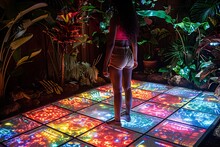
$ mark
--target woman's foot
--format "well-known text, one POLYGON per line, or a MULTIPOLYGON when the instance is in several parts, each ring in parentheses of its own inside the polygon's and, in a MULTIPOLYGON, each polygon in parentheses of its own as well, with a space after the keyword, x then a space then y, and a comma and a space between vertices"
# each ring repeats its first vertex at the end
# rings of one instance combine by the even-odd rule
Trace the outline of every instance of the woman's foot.
POLYGON ((122 117, 122 119, 128 122, 132 121, 131 120, 130 114, 124 114, 122 117))
POLYGON ((120 126, 121 128, 121 121, 115 120, 110 120, 112 121, 108 121, 107 124, 114 126, 120 126))

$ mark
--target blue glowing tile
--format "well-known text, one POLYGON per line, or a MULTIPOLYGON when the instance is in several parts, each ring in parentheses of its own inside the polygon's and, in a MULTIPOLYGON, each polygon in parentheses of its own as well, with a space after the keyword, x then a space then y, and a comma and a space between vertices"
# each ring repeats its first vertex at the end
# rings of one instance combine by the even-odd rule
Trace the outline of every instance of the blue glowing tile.
POLYGON ((85 115, 98 119, 104 121, 106 121, 114 117, 114 107, 110 105, 102 103, 98 103, 98 104, 93 105, 87 108, 83 109, 79 111, 78 112, 85 115))
POLYGON ((170 143, 165 141, 150 137, 151 136, 145 136, 147 135, 143 136, 130 145, 129 147, 181 147, 175 144, 170 143))
POLYGON ((184 106, 184 108, 192 110, 200 111, 202 112, 209 113, 217 115, 220 115, 220 103, 209 102, 197 100, 198 99, 195 99, 191 101, 184 106))
POLYGON ((164 92, 172 88, 171 86, 160 84, 156 83, 146 82, 146 83, 140 86, 139 88, 141 89, 153 91, 160 92, 164 92))
POLYGON ((195 98, 199 93, 200 95, 201 91, 194 90, 181 87, 173 87, 173 88, 165 92, 165 93, 178 96, 193 99, 191 98, 195 98))
POLYGON ((89 99, 100 102, 100 101, 104 100, 113 96, 113 93, 101 91, 101 90, 100 90, 95 89, 91 90, 81 93, 76 96, 81 97, 89 99))
POLYGON ((209 128, 218 117, 219 116, 211 114, 199 112, 198 111, 194 111, 186 109, 182 109, 184 108, 180 109, 176 112, 171 115, 168 119, 179 122, 187 124, 192 125, 203 128, 207 129, 208 128, 209 128))
MULTIPOLYGON (((137 106, 144 102, 145 101, 140 99, 134 98, 133 97, 132 104, 132 108, 137 106)), ((101 102, 103 103, 110 104, 110 105, 114 105, 114 97, 110 97, 112 98, 107 99, 101 102)), ((125 108, 126 108, 125 100, 125 96, 122 96, 122 107, 125 108)))
POLYGON ((51 147, 58 146, 70 140, 71 138, 71 137, 54 130, 45 126, 43 126, 25 133, 18 136, 2 143, 7 146, 12 146, 16 147, 20 146, 27 147, 33 147, 46 146, 51 147))
POLYGON ((130 122, 126 122, 126 121, 122 119, 122 127, 135 131, 139 132, 140 133, 145 133, 152 128, 162 121, 162 119, 156 117, 150 116, 143 114, 135 112, 131 112, 131 120, 130 122))
POLYGON ((93 147, 93 146, 83 142, 77 139, 74 139, 62 145, 61 147, 93 147))
POLYGON ((192 99, 184 98, 179 96, 169 95, 171 94, 167 94, 163 93, 165 94, 161 94, 157 96, 154 98, 150 99, 151 102, 154 102, 168 105, 177 107, 181 107, 185 104, 191 100, 192 99))
POLYGON ((38 123, 27 118, 23 116, 17 115, 19 116, 16 116, 12 118, 10 118, 6 120, 1 121, 0 124, 0 142, 5 141, 3 140, 8 140, 8 139, 13 137, 17 135, 25 132, 40 126, 42 125, 38 123))
POLYGON ((220 103, 220 100, 218 100, 218 97, 214 95, 214 92, 204 92, 202 93, 195 98, 195 99, 204 101, 211 102, 220 103))
POLYGON ((196 145, 199 140, 204 134, 206 131, 206 129, 200 128, 197 127, 184 124, 168 120, 165 120, 147 133, 147 135, 161 139, 167 141, 180 145, 185 146, 192 146, 196 145))

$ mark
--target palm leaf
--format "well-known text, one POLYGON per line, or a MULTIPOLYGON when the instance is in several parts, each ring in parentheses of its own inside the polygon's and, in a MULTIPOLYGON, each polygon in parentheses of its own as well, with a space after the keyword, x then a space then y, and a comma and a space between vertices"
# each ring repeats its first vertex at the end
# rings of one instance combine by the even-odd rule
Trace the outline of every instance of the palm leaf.
POLYGON ((33 37, 33 34, 28 34, 30 35, 25 36, 14 41, 10 44, 11 49, 14 50, 16 49, 28 41, 33 37))

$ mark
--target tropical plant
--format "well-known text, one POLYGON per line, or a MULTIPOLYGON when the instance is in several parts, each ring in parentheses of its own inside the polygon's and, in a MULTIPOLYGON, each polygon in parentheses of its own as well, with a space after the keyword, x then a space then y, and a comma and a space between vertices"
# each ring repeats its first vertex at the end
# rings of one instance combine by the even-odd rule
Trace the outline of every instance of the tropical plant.
POLYGON ((13 19, 8 22, 1 30, 2 32, 6 32, 1 45, 0 52, 0 102, 4 101, 6 91, 8 82, 13 73, 13 71, 25 63, 31 62, 31 59, 37 55, 41 52, 41 49, 33 52, 29 55, 23 57, 17 60, 15 60, 16 64, 14 70, 11 70, 11 68, 9 68, 9 65, 12 61, 14 53, 24 44, 28 41, 33 37, 33 34, 27 33, 26 32, 27 28, 36 22, 46 18, 48 15, 46 14, 38 16, 35 18, 31 20, 32 19, 24 19, 23 15, 24 16, 28 13, 36 9, 38 9, 47 6, 47 4, 43 3, 38 3, 22 11, 13 19))

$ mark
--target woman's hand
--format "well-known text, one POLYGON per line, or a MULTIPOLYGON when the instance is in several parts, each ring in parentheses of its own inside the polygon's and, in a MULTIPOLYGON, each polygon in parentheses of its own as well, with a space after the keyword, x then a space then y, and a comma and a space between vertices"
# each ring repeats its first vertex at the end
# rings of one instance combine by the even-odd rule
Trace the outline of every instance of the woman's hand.
POLYGON ((108 78, 109 76, 108 68, 106 67, 104 67, 103 70, 103 76, 108 78))
POLYGON ((138 64, 139 63, 135 60, 134 59, 134 64, 133 69, 137 68, 138 64))

